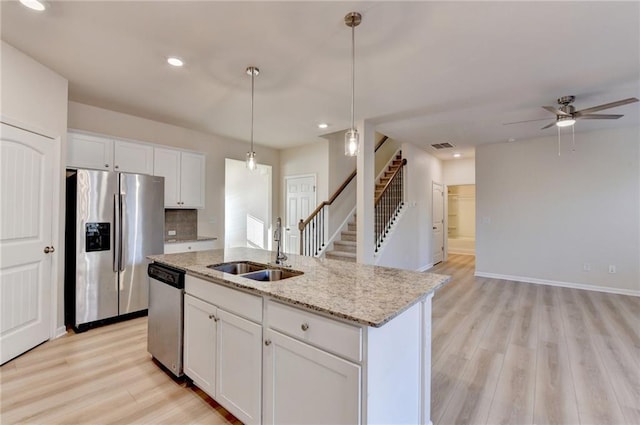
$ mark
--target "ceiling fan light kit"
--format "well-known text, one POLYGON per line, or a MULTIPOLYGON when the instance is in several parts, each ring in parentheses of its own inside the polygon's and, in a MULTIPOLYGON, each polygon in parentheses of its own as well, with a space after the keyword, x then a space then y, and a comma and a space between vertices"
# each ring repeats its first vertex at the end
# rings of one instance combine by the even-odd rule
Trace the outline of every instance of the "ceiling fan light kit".
POLYGON ((543 106, 542 108, 556 115, 556 121, 542 127, 543 130, 553 126, 554 124, 558 127, 566 127, 573 126, 578 119, 618 119, 624 116, 619 114, 592 114, 595 112, 620 106, 631 103, 638 102, 638 99, 633 97, 576 111, 572 104, 575 100, 575 96, 569 95, 558 98, 556 102, 560 105, 559 107, 547 106, 543 106))

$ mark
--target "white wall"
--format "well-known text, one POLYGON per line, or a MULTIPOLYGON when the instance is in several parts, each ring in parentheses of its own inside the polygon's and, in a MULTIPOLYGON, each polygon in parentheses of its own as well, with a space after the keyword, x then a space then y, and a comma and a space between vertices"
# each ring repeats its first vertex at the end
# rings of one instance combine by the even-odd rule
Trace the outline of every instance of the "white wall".
MULTIPOLYGON (((375 163, 374 176, 378 176, 386 167, 385 166, 391 158, 396 151, 401 148, 401 143, 393 139, 389 138, 385 142, 375 154, 375 163)), ((382 136, 376 133, 376 140, 379 140, 382 136)))
POLYGON ((405 142, 402 146, 403 155, 408 161, 405 167, 405 197, 406 207, 404 212, 376 260, 377 265, 393 267, 411 270, 425 270, 432 265, 433 249, 432 222, 432 182, 442 183, 442 166, 440 161, 419 147, 405 142))
POLYGON ((0 113, 3 121, 60 140, 54 169, 58 176, 54 191, 54 200, 59 208, 53 208, 54 222, 52 245, 56 248, 53 261, 54 289, 51 293, 56 295, 56 329, 64 328, 64 178, 64 169, 61 165, 61 158, 65 157, 66 143, 68 84, 67 80, 6 43, 2 41, 0 49, 0 70, 1 90, 0 113))
POLYGON ((476 267, 477 274, 499 275, 525 280, 598 287, 608 290, 640 293, 640 129, 636 127, 576 134, 576 149, 572 154, 567 141, 560 157, 557 153, 557 136, 505 144, 481 145, 476 150, 477 206, 476 267), (617 265, 617 274, 608 274, 608 265, 617 265), (583 271, 583 263, 591 264, 591 272, 583 271))
MULTIPOLYGON (((198 210, 198 233, 202 236, 217 237, 216 248, 224 248, 225 158, 229 158, 244 161, 249 147, 249 143, 205 133, 83 104, 69 101, 69 128, 77 129, 197 151, 206 154, 206 201, 205 208, 198 210)), ((278 211, 280 193, 279 188, 279 151, 261 146, 255 145, 258 163, 272 165, 272 185, 273 191, 272 216, 276 215, 278 211)))
MULTIPOLYGON (((329 167, 328 160, 328 142, 325 140, 319 140, 318 142, 297 147, 280 150, 280 176, 282 195, 280 207, 280 214, 283 220, 286 218, 286 193, 284 184, 284 178, 288 176, 305 175, 310 175, 312 174, 316 176, 316 204, 328 199, 329 167)), ((316 208, 315 204, 312 208, 316 208)))
POLYGON ((442 162, 443 168, 443 183, 448 186, 453 185, 458 185, 475 184, 476 180, 475 171, 475 158, 468 158, 463 159, 458 159, 447 160, 442 162))

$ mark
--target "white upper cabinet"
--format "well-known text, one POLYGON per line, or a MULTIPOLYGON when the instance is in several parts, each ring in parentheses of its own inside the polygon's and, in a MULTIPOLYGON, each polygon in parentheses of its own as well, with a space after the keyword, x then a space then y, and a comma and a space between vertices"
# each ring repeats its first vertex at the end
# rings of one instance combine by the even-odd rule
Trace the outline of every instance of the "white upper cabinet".
POLYGON ((204 208, 205 200, 205 156, 202 154, 171 149, 161 148, 154 148, 154 175, 165 177, 165 208, 204 208))
POLYGON ((113 170, 113 140, 106 138, 95 136, 76 133, 69 133, 67 143, 67 167, 95 169, 109 171, 113 170))
POLYGON ((152 146, 143 144, 119 140, 114 140, 114 170, 122 172, 142 174, 153 175, 153 156, 154 154, 152 146))
POLYGON ((70 132, 68 135, 67 166, 74 168, 83 168, 151 175, 153 174, 153 146, 145 144, 113 139, 106 137, 70 132))

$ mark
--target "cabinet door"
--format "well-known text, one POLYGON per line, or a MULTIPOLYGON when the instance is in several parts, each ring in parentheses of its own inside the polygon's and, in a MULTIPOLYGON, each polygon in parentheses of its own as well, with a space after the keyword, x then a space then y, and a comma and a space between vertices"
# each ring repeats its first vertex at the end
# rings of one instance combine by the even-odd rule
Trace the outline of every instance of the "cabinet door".
POLYGON ((184 365, 183 369, 186 375, 204 391, 215 399, 216 359, 216 324, 215 320, 217 311, 216 307, 189 295, 185 293, 184 302, 184 345, 183 349, 184 365))
POLYGON ((205 186, 205 159, 204 155, 187 152, 182 152, 181 162, 180 197, 182 207, 187 208, 204 208, 205 186))
POLYGON ((74 168, 83 168, 103 170, 109 171, 113 169, 113 140, 106 138, 75 133, 69 133, 67 143, 67 166, 74 168))
POLYGON ((180 208, 180 151, 160 148, 154 148, 154 175, 165 177, 165 208, 180 208))
POLYGON ((270 329, 265 329, 264 366, 264 424, 360 424, 360 390, 361 368, 357 365, 279 333, 270 329))
POLYGON ((153 147, 145 144, 128 142, 124 141, 116 140, 114 144, 114 171, 152 175, 154 166, 153 159, 153 147))
POLYGON ((262 326, 220 309, 218 309, 217 315, 218 319, 217 338, 218 338, 216 400, 244 424, 259 424, 261 420, 262 335, 262 326))

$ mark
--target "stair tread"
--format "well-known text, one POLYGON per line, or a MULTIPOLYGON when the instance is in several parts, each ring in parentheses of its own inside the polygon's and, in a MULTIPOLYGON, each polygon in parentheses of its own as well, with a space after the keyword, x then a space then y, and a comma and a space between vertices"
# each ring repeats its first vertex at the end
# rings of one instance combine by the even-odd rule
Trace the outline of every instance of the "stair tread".
POLYGON ((356 235, 357 232, 355 230, 353 231, 349 230, 345 230, 341 232, 342 234, 351 235, 356 235))
POLYGON ((355 241, 343 240, 345 241, 340 240, 342 241, 336 241, 333 243, 339 245, 356 246, 357 244, 357 242, 355 241))
POLYGON ((332 251, 329 251, 325 254, 328 256, 333 256, 351 258, 356 258, 357 254, 355 253, 339 251, 334 251, 336 250, 332 251))

